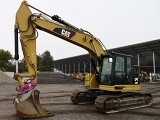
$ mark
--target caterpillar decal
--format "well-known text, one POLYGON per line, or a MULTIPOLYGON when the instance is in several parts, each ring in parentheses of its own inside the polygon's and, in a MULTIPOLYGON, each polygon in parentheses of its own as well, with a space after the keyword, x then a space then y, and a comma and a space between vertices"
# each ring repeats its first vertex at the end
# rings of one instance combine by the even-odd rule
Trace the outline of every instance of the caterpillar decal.
POLYGON ((75 32, 61 28, 55 28, 53 31, 66 37, 71 38, 77 33, 75 32))

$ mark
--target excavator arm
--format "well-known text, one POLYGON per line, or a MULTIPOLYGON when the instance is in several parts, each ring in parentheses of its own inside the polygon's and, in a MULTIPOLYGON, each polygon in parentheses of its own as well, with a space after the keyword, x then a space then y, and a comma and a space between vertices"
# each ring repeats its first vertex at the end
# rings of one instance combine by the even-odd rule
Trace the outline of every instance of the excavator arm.
POLYGON ((34 90, 37 84, 37 73, 36 44, 36 40, 38 36, 38 34, 37 29, 46 32, 64 40, 87 50, 95 59, 100 60, 102 55, 106 55, 106 51, 103 49, 103 45, 101 41, 93 36, 92 34, 87 31, 78 28, 70 24, 63 20, 58 16, 57 15, 51 16, 47 14, 28 4, 27 1, 23 1, 16 14, 15 29, 15 60, 19 61, 18 60, 19 57, 18 52, 18 31, 20 35, 20 40, 25 61, 28 72, 26 73, 18 73, 18 68, 16 68, 15 79, 17 79, 19 83, 19 86, 15 89, 18 91, 18 95, 16 99, 15 99, 17 114, 23 118, 31 118, 49 116, 53 114, 48 114, 40 105, 38 96, 39 92, 34 90), (33 14, 30 9, 31 8, 32 8, 38 11, 40 13, 33 14), (27 82, 22 79, 25 77, 29 78, 27 82), (26 108, 30 108, 29 110, 26 108))
MULTIPOLYGON (((48 33, 58 37, 59 38, 60 38, 87 50, 95 59, 99 60, 101 57, 101 55, 106 55, 106 51, 102 48, 103 45, 101 41, 93 36, 91 33, 82 29, 77 28, 62 20, 59 16, 55 15, 56 16, 50 16, 45 13, 32 14, 29 8, 30 7, 34 8, 25 1, 23 1, 20 7, 17 12, 16 16, 15 29, 18 29, 20 34, 20 39, 23 52, 25 60, 26 60, 26 65, 28 69, 28 74, 20 74, 18 78, 20 85, 24 85, 24 84, 20 78, 23 77, 28 76, 31 78, 32 82, 36 82, 37 63, 36 56, 36 39, 38 36, 37 28, 38 29, 48 33)), ((19 56, 17 52, 15 56, 19 56)))

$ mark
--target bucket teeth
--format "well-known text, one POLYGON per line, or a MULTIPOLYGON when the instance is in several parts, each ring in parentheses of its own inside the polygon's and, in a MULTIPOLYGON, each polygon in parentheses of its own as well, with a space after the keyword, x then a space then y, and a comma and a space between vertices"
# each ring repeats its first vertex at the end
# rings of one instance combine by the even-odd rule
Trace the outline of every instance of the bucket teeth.
POLYGON ((15 105, 18 116, 22 118, 34 118, 47 117, 55 115, 51 113, 50 113, 45 109, 41 107, 39 100, 39 96, 40 92, 38 90, 34 90, 32 94, 25 100, 17 102, 15 102, 15 105))

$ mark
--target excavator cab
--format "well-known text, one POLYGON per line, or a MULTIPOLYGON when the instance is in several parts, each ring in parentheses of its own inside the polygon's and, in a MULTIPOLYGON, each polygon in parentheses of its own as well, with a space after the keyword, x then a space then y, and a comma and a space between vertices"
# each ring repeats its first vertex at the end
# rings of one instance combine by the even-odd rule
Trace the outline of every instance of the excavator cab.
POLYGON ((138 74, 137 74, 138 72, 133 66, 132 56, 122 54, 118 53, 113 53, 102 57, 101 69, 100 70, 99 80, 100 84, 105 85, 130 85, 139 84, 138 74))

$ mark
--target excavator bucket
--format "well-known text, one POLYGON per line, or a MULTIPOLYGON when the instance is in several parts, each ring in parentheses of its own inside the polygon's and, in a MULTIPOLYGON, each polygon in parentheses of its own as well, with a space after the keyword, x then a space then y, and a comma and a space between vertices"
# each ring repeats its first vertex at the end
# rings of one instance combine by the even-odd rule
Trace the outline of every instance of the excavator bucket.
POLYGON ((36 118, 45 117, 54 116, 54 114, 48 112, 48 111, 41 107, 39 100, 39 96, 40 92, 38 90, 34 90, 29 96, 28 98, 27 96, 27 99, 17 102, 16 100, 15 105, 16 111, 19 117, 24 118, 36 118))

